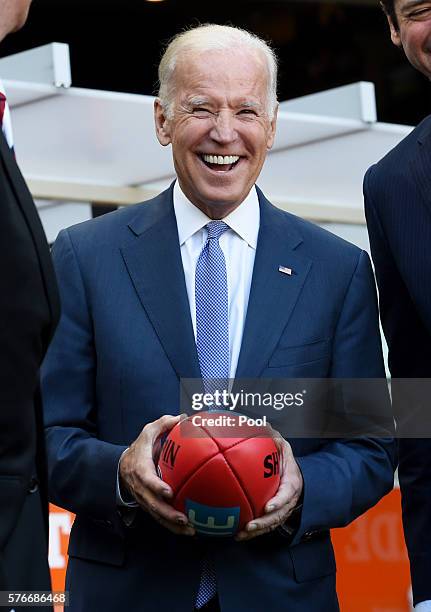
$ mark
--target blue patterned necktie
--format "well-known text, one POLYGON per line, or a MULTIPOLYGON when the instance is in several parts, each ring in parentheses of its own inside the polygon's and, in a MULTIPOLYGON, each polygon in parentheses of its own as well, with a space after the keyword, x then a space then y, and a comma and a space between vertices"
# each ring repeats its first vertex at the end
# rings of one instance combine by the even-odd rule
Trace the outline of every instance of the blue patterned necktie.
MULTIPOLYGON (((227 388, 229 373, 229 331, 228 290, 226 266, 224 254, 219 244, 219 237, 230 228, 222 221, 215 220, 207 224, 208 237, 197 263, 195 281, 196 317, 196 342, 200 368, 206 392, 213 393, 216 389, 227 388)), ((198 610, 211 600, 217 593, 216 573, 210 556, 205 556, 203 560, 200 585, 195 605, 198 610)))
POLYGON ((228 290, 225 258, 219 243, 219 237, 230 228, 222 221, 209 222, 206 227, 208 234, 207 240, 197 262, 195 281, 196 318, 196 342, 200 368, 206 391, 208 392, 220 386, 225 388, 229 373, 229 341, 228 290))

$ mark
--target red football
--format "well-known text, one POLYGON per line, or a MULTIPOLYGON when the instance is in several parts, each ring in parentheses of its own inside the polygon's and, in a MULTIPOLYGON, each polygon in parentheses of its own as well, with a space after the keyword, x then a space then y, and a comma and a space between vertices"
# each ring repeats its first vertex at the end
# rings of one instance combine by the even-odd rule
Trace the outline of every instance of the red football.
POLYGON ((271 432, 262 419, 247 420, 245 416, 228 412, 211 411, 197 414, 187 418, 175 427, 164 442, 158 464, 160 477, 171 486, 174 493, 172 503, 175 508, 187 515, 198 533, 214 536, 232 536, 251 520, 262 515, 267 501, 274 496, 279 487, 280 475, 279 455, 271 432))

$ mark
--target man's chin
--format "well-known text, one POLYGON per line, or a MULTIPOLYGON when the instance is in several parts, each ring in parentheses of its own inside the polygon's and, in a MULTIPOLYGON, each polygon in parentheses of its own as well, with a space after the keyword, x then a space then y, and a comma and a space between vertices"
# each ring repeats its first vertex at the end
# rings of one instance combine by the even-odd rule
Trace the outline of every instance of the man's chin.
POLYGON ((28 9, 22 12, 17 18, 16 23, 14 29, 10 31, 12 33, 16 32, 23 28, 27 21, 29 13, 29 8, 31 7, 28 7, 28 9))
POLYGON ((425 61, 421 62, 422 63, 416 62, 414 65, 412 61, 410 63, 429 80, 431 80, 431 53, 429 53, 425 59, 425 61))
POLYGON ((245 197, 237 195, 219 193, 221 194, 212 194, 208 197, 201 197, 191 200, 193 204, 209 217, 215 219, 222 219, 235 209, 244 201, 245 197))

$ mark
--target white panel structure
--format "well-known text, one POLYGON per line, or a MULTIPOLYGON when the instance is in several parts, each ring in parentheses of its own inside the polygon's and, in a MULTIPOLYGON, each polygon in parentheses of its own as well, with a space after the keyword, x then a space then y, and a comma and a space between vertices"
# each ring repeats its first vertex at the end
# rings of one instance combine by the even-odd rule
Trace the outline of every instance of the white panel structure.
POLYGON ((0 73, 3 79, 11 79, 18 80, 22 82, 28 82, 52 85, 56 87, 63 87, 67 88, 71 86, 71 73, 69 47, 66 43, 53 43, 42 46, 33 49, 8 56, 4 58, 0 59, 0 73))
MULTIPOLYGON (((17 154, 24 174, 30 178, 100 185, 131 186, 156 178, 173 175, 170 150, 160 146, 155 136, 152 112, 153 97, 73 88, 58 91, 53 96, 51 87, 45 86, 46 97, 37 100, 33 103, 11 108, 17 154)), ((14 90, 14 84, 5 82, 5 88, 14 90)), ((28 83, 27 88, 28 96, 35 88, 28 83)), ((42 86, 38 86, 35 95, 40 95, 42 86)), ((21 87, 19 94, 24 95, 21 87)))
POLYGON ((359 82, 326 91, 301 97, 290 101, 280 103, 280 110, 286 110, 289 112, 300 112, 310 114, 330 116, 335 118, 356 119, 366 122, 377 122, 377 115, 375 97, 375 88, 373 83, 367 82, 359 82))
POLYGON ((86 203, 47 201, 36 201, 37 208, 43 222, 45 233, 49 243, 53 243, 62 229, 87 220, 91 218, 91 205, 86 203))
MULTIPOLYGON (((155 136, 152 110, 154 101, 153 97, 70 88, 54 92, 50 86, 17 86, 12 83, 5 83, 12 91, 12 103, 14 97, 35 96, 35 103, 13 107, 14 131, 18 158, 25 175, 30 178, 106 186, 167 185, 174 177, 170 147, 161 147, 155 136)), ((280 111, 275 145, 269 155, 259 182, 270 197, 280 201, 303 203, 314 205, 360 207, 362 176, 367 167, 378 159, 408 133, 409 128, 366 123, 356 119, 338 119, 331 117, 280 111)))
MULTIPOLYGON (((175 178, 170 147, 162 148, 155 137, 153 114, 154 97, 66 87, 68 59, 56 44, 19 54, 22 66, 28 66, 27 74, 40 75, 40 82, 4 79, 12 111, 17 159, 34 195, 41 199, 119 204, 128 204, 147 199, 168 185, 175 178), (56 78, 55 59, 63 54, 63 78, 56 78), (48 51, 55 69, 44 73, 43 58, 48 51)), ((281 103, 274 148, 269 153, 258 183, 269 198, 281 207, 319 222, 363 224, 362 179, 365 171, 409 133, 411 127, 383 124, 376 121, 374 84, 361 82, 281 103)), ((16 79, 12 57, 0 60, 0 75, 3 71, 2 62, 10 62, 10 75, 16 79)))

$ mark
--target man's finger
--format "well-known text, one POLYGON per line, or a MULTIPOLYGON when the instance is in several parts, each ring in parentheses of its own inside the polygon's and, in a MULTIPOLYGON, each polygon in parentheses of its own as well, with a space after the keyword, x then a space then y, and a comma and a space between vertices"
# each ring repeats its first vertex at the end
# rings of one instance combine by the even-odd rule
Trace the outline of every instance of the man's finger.
POLYGON ((155 440, 161 435, 168 432, 182 419, 182 415, 164 415, 157 420, 148 424, 143 428, 142 433, 145 432, 150 438, 151 444, 154 444, 155 440))
POLYGON ((258 529, 253 531, 248 531, 242 530, 244 531, 239 532, 235 538, 235 540, 241 542, 250 540, 263 535, 269 533, 274 530, 279 526, 274 524, 274 526, 268 527, 262 529, 258 529))
POLYGON ((290 508, 285 506, 282 511, 275 511, 261 517, 254 519, 248 523, 245 527, 246 532, 256 531, 267 528, 276 527, 283 523, 288 517, 291 511, 290 508))
POLYGON ((151 460, 151 464, 146 464, 144 468, 146 470, 136 474, 134 485, 135 489, 142 490, 149 489, 154 495, 168 499, 171 499, 173 493, 171 487, 161 479, 159 477, 156 472, 154 465, 151 460))
POLYGON ((265 513, 267 514, 275 511, 291 503, 295 493, 295 491, 290 484, 281 482, 278 490, 274 497, 269 500, 268 501, 265 506, 265 513))
POLYGON ((157 495, 169 497, 173 494, 170 487, 159 478, 156 471, 155 462, 155 449, 161 436, 172 429, 183 417, 183 415, 164 415, 155 421, 146 425, 143 429, 140 435, 131 448, 134 453, 133 469, 134 481, 138 480, 143 487, 147 486, 157 495))
POLYGON ((166 520, 158 514, 154 513, 150 510, 147 512, 161 525, 170 531, 178 535, 191 536, 195 535, 195 529, 187 525, 183 526, 168 520, 166 520))
POLYGON ((144 493, 136 495, 137 502, 151 513, 156 515, 170 522, 180 525, 188 525, 188 520, 186 515, 180 512, 147 490, 144 493))
POLYGON ((281 511, 274 511, 261 517, 254 519, 248 523, 242 531, 238 533, 236 539, 240 541, 261 535, 275 529, 284 523, 290 516, 295 506, 292 504, 285 506, 281 511))

